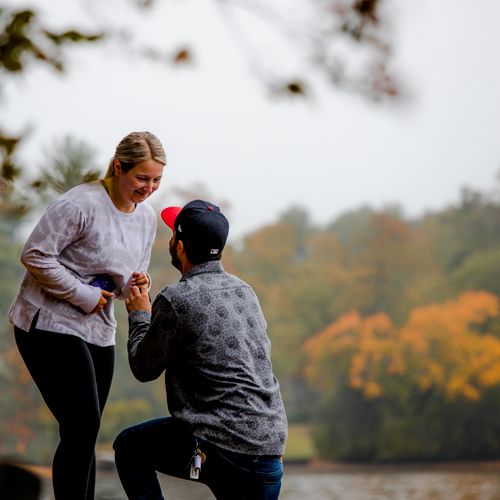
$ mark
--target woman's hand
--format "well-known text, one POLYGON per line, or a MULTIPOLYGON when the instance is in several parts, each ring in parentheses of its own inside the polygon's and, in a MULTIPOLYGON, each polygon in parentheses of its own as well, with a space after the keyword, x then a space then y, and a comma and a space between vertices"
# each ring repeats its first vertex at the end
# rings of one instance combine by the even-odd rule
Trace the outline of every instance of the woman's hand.
POLYGON ((147 288, 151 287, 150 286, 149 277, 146 273, 133 272, 135 273, 132 273, 132 280, 130 281, 130 285, 139 287, 143 286, 147 288))
POLYGON ((106 290, 101 289, 101 296, 98 303, 94 309, 92 310, 90 314, 92 314, 104 309, 108 302, 110 300, 114 297, 113 293, 106 290))
POLYGON ((125 300, 126 309, 129 313, 133 311, 140 311, 151 312, 151 304, 148 291, 145 286, 132 286, 129 294, 125 300))

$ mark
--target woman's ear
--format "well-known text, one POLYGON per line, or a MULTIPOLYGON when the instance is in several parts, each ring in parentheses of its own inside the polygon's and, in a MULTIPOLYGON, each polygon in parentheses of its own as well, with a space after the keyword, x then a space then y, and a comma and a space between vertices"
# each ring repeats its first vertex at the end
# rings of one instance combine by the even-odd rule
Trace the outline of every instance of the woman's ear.
POLYGON ((114 159, 113 168, 114 166, 114 175, 116 176, 120 175, 122 171, 121 169, 121 165, 120 160, 116 159, 114 159))

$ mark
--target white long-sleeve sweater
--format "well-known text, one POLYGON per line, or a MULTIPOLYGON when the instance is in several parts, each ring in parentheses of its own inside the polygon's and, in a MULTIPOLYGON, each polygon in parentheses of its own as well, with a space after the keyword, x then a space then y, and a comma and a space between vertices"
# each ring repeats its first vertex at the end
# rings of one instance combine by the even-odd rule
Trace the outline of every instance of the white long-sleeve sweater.
POLYGON ((9 312, 10 322, 28 332, 36 312, 40 312, 35 326, 39 329, 78 336, 87 342, 101 346, 114 345, 116 323, 112 299, 102 311, 91 313, 99 301, 100 290, 88 284, 96 274, 109 274, 118 286, 114 294, 121 299, 133 272, 147 272, 156 231, 156 216, 151 206, 146 202, 138 204, 132 213, 121 212, 114 205, 100 182, 96 181, 78 186, 70 190, 49 206, 28 238, 21 255, 21 261, 27 269, 18 294, 9 312))

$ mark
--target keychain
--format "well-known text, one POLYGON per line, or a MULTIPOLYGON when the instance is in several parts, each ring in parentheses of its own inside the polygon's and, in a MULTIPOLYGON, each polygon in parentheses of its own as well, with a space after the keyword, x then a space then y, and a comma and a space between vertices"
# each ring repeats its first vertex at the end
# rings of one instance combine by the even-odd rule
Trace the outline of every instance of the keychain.
POLYGON ((195 479, 195 480, 199 479, 199 474, 201 470, 202 463, 204 463, 206 459, 205 455, 197 445, 191 460, 190 475, 190 479, 195 479))

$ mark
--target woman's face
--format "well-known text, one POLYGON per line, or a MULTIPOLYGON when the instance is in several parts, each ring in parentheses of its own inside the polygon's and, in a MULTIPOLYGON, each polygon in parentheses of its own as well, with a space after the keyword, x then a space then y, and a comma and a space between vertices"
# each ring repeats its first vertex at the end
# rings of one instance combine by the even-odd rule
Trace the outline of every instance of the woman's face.
POLYGON ((119 166, 115 170, 115 176, 117 179, 117 185, 118 193, 123 202, 136 204, 144 201, 155 191, 159 188, 164 166, 164 165, 154 160, 150 159, 141 162, 137 164, 131 169, 124 173, 119 166))

